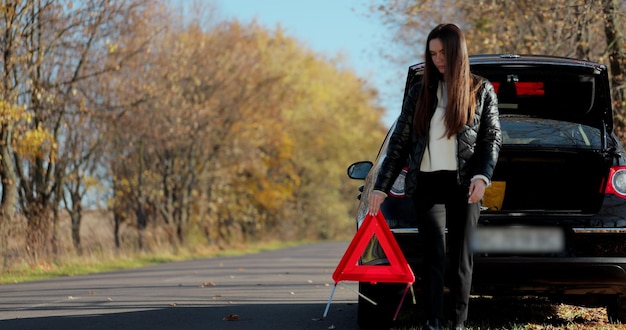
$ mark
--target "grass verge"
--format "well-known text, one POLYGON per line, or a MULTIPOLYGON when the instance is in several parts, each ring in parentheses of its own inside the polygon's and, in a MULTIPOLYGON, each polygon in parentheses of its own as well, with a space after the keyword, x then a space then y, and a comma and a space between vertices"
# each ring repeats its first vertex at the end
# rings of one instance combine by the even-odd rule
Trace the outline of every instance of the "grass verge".
POLYGON ((76 257, 67 257, 61 258, 57 256, 54 261, 44 261, 29 263, 24 262, 15 264, 8 270, 0 274, 0 284, 17 283, 61 277, 72 276, 137 268, 162 263, 216 257, 243 255, 301 245, 311 243, 307 241, 290 242, 272 241, 232 247, 225 249, 205 249, 201 250, 177 249, 175 253, 171 251, 155 253, 121 253, 113 255, 107 255, 76 257))
MULTIPOLYGON (((551 302, 547 299, 531 296, 526 297, 473 297, 470 302, 470 307, 468 321, 466 325, 466 330, 554 330, 558 329, 575 330, 584 329, 609 330, 626 329, 626 325, 608 323, 606 308, 590 308, 551 302)), ((411 330, 420 329, 419 311, 412 310, 411 306, 404 306, 402 315, 391 330, 411 330)))

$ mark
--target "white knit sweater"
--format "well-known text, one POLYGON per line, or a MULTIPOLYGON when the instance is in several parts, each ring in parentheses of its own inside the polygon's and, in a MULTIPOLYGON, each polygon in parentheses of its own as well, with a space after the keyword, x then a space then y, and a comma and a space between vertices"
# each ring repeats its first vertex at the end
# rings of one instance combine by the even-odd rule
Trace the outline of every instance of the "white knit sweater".
POLYGON ((429 134, 429 142, 421 162, 420 171, 429 172, 444 170, 448 170, 453 171, 457 169, 457 146, 456 135, 450 138, 446 137, 446 130, 444 122, 444 117, 447 100, 446 84, 440 81, 437 92, 438 103, 434 114, 431 120, 429 134))

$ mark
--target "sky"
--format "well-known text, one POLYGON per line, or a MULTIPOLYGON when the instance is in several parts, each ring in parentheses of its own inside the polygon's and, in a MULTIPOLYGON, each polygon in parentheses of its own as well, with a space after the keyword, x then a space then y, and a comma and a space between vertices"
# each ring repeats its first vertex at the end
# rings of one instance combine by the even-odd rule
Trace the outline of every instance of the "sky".
POLYGON ((380 94, 379 104, 386 109, 383 121, 389 127, 400 111, 408 64, 404 67, 387 61, 381 54, 382 50, 392 47, 391 35, 379 19, 367 16, 370 1, 364 0, 213 0, 220 19, 235 18, 244 24, 255 19, 262 25, 273 31, 279 25, 286 35, 298 40, 305 46, 317 53, 325 54, 332 59, 341 54, 347 66, 352 68, 358 76, 368 81, 380 94))

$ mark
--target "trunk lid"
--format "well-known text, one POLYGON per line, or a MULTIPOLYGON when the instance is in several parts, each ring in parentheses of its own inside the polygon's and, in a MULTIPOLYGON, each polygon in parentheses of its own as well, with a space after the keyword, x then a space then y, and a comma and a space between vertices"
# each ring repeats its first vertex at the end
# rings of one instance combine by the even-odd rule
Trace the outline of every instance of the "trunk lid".
MULTIPOLYGON (((514 114, 549 119, 573 122, 597 128, 605 134, 612 132, 613 120, 608 74, 606 66, 597 63, 568 58, 533 55, 470 55, 471 71, 490 80, 496 89, 502 114, 514 114)), ((407 86, 416 82, 420 77, 423 70, 423 63, 409 67, 407 86)))

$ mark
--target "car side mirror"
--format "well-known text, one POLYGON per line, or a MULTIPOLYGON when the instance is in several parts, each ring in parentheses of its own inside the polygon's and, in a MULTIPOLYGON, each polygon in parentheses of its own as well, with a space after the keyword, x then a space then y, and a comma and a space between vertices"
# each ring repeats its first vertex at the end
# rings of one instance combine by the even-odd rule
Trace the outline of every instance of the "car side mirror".
POLYGON ((347 172, 348 177, 352 179, 359 179, 361 180, 366 178, 374 164, 370 161, 361 161, 352 164, 348 167, 347 172))

